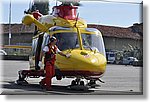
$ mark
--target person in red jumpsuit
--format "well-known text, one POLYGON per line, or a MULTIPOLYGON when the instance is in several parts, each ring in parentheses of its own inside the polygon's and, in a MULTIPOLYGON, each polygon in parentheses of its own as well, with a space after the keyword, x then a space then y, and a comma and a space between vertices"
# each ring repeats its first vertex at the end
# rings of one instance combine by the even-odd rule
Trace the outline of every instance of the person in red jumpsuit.
POLYGON ((43 87, 47 89, 45 90, 51 90, 51 80, 55 75, 55 71, 54 64, 56 59, 56 55, 57 53, 65 57, 69 58, 70 56, 70 54, 65 54, 60 51, 56 45, 57 39, 55 37, 51 37, 50 39, 50 43, 44 47, 42 52, 40 56, 39 66, 41 67, 42 63, 41 60, 43 55, 44 56, 45 54, 44 65, 45 65, 44 68, 46 72, 46 77, 43 79, 42 80, 40 83, 42 86, 43 87))

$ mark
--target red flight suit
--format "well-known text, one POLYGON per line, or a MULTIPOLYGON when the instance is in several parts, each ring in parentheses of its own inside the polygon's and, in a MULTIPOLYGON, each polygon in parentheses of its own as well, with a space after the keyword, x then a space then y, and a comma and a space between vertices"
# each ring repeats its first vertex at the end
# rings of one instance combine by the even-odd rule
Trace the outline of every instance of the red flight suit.
POLYGON ((51 80, 55 75, 55 71, 54 64, 56 59, 56 55, 57 47, 56 45, 52 47, 50 44, 47 45, 49 49, 49 51, 45 53, 45 57, 44 62, 45 65, 44 68, 46 72, 46 77, 44 79, 43 78, 41 82, 42 86, 46 87, 47 90, 50 90, 51 88, 51 80))

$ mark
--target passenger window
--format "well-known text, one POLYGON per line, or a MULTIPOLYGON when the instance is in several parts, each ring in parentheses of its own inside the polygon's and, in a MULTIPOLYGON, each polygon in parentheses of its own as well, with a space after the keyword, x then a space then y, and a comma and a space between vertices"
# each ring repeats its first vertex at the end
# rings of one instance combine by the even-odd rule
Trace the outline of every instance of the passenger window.
POLYGON ((37 42, 38 38, 34 39, 33 38, 32 45, 32 51, 31 55, 34 56, 36 52, 37 42))
POLYGON ((49 42, 50 35, 49 35, 46 33, 45 33, 43 38, 42 47, 41 46, 42 50, 49 42))

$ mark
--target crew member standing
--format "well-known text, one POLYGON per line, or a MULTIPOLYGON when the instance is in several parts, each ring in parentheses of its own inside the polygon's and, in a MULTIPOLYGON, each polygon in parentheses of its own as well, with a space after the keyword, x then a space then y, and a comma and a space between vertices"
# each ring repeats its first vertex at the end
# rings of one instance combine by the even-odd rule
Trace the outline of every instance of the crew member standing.
POLYGON ((45 65, 44 68, 46 71, 46 76, 45 78, 41 80, 40 84, 46 88, 47 90, 51 90, 51 80, 55 75, 55 71, 54 64, 56 59, 56 55, 57 53, 68 58, 70 57, 70 54, 65 54, 60 51, 56 45, 57 39, 55 37, 51 37, 50 39, 50 43, 44 47, 44 48, 40 56, 39 66, 41 67, 42 64, 41 59, 42 61, 42 56, 44 56, 45 54, 44 65, 45 65))

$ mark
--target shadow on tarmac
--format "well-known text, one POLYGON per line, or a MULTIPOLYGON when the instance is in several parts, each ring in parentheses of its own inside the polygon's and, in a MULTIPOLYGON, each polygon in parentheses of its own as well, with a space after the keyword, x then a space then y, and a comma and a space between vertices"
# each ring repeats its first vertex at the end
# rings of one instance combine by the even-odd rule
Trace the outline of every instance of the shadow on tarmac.
POLYGON ((25 94, 29 94, 27 95, 33 94, 31 95, 35 94, 38 95, 36 94, 41 94, 45 95, 50 94, 56 94, 60 95, 58 94, 62 95, 73 94, 73 95, 80 94, 86 94, 84 93, 89 94, 95 91, 93 90, 73 90, 69 88, 67 87, 69 86, 62 86, 56 85, 52 85, 52 90, 48 91, 47 92, 44 88, 43 90, 39 84, 33 84, 19 85, 14 82, 8 82, 7 84, 3 84, 2 87, 4 90, 2 93, 2 95, 12 95, 25 94), (14 89, 15 90, 20 89, 17 91, 11 91, 13 92, 6 91, 9 90, 10 89, 14 89), (6 88, 7 90, 5 90, 6 88))
POLYGON ((73 90, 69 88, 67 87, 69 86, 62 86, 56 85, 52 85, 52 90, 49 91, 45 91, 47 90, 41 88, 39 84, 33 84, 19 85, 14 82, 7 82, 7 83, 2 85, 2 88, 5 90, 0 94, 3 95, 141 95, 144 93, 140 92, 133 92, 132 90, 125 92, 127 91, 116 91, 100 90, 73 90), (8 89, 12 89, 11 91, 8 89))

